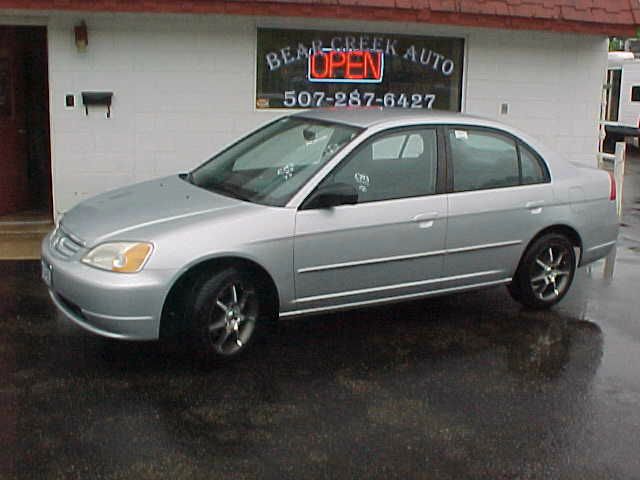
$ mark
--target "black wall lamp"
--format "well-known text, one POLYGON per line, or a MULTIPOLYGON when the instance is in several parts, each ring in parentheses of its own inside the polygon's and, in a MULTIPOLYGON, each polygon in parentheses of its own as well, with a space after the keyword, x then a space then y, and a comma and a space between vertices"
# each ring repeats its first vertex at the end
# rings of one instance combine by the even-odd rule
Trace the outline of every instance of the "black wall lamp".
POLYGON ((88 44, 88 32, 86 23, 83 21, 74 27, 74 31, 75 43, 77 51, 82 53, 86 51, 88 44))

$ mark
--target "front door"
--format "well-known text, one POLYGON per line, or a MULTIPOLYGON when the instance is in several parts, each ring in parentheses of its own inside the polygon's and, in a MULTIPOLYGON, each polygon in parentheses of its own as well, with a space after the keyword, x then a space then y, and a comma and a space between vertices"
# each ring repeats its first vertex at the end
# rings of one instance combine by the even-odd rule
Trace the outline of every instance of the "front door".
POLYGON ((440 192, 440 184, 437 180, 438 148, 436 130, 431 128, 414 128, 396 130, 379 135, 367 141, 339 165, 320 185, 325 185, 330 182, 351 183, 359 192, 358 204, 330 208, 304 209, 304 204, 297 214, 294 256, 296 297, 294 311, 311 311, 340 306, 351 306, 369 304, 387 298, 409 298, 420 295, 434 287, 442 274, 446 224, 446 196, 440 192))
POLYGON ((24 76, 23 67, 23 48, 15 29, 11 27, 0 27, 0 177, 0 215, 14 212, 28 208, 29 198, 27 180, 27 156, 28 152, 24 86, 22 80, 24 76))

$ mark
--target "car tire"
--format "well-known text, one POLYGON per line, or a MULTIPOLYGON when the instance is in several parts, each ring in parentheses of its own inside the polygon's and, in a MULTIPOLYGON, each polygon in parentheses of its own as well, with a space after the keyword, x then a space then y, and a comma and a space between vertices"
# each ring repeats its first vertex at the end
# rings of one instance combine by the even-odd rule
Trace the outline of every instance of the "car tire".
POLYGON ((559 302, 567 293, 572 283, 576 268, 576 258, 573 245, 564 235, 556 233, 550 233, 542 236, 534 241, 526 251, 515 274, 510 291, 515 299, 527 307, 534 309, 547 309, 559 302))
POLYGON ((260 293, 259 286, 250 276, 241 272, 234 268, 228 268, 212 274, 202 276, 195 286, 190 299, 191 332, 196 350, 202 357, 221 359, 235 358, 245 352, 262 333, 265 322, 263 317, 267 310, 260 293))

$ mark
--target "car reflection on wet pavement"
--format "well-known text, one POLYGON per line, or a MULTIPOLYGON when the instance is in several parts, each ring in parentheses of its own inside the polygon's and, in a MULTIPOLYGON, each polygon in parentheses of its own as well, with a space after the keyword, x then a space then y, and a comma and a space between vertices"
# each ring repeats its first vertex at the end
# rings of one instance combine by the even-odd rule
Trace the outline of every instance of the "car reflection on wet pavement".
POLYGON ((501 288, 386 307, 285 322, 243 358, 225 364, 202 366, 180 341, 157 343, 114 342, 83 333, 56 315, 38 278, 38 263, 1 263, 0 301, 0 478, 207 478, 547 478, 640 478, 640 374, 640 325, 637 296, 640 279, 640 170, 636 161, 628 166, 625 213, 613 279, 603 279, 603 262, 579 271, 572 291, 555 310, 540 313, 523 310, 501 288))

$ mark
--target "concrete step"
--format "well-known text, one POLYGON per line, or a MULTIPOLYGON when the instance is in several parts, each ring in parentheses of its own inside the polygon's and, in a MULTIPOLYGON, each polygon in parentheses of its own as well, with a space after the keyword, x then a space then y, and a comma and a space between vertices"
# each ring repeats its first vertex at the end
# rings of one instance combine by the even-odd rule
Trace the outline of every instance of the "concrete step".
POLYGON ((0 235, 7 234, 32 234, 47 233, 55 227, 51 222, 35 223, 0 222, 0 235))
POLYGON ((14 225, 0 224, 0 260, 21 260, 36 259, 40 258, 40 247, 42 240, 47 233, 53 229, 53 224, 45 224, 35 225, 31 224, 18 226, 14 225))

